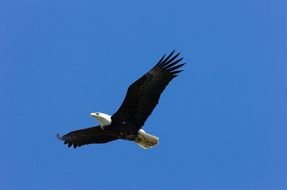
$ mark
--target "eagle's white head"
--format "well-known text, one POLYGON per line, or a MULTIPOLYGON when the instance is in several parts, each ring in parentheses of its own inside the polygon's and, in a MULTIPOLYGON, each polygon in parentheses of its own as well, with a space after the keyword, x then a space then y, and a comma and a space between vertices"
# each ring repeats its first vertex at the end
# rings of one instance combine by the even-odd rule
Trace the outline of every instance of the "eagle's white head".
POLYGON ((95 113, 91 113, 90 115, 96 118, 99 122, 102 128, 103 127, 111 124, 112 120, 111 121, 111 116, 107 114, 99 112, 93 112, 95 113))

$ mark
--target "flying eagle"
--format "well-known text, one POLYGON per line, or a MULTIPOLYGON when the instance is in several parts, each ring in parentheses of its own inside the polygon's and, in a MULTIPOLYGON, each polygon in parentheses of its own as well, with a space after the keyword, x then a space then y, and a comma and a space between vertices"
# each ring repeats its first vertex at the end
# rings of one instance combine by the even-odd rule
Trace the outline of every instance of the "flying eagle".
POLYGON ((65 135, 61 136, 57 133, 57 138, 61 140, 71 148, 72 144, 74 148, 79 147, 83 145, 95 143, 105 143, 119 139, 133 141, 141 147, 145 149, 150 148, 158 144, 158 137, 152 135, 145 132, 142 128, 145 122, 155 107, 158 103, 161 94, 172 79, 176 77, 182 70, 178 70, 186 63, 181 63, 183 58, 178 58, 180 53, 174 55, 174 51, 167 56, 168 57, 163 56, 153 68, 129 86, 124 101, 118 110, 111 116, 107 114, 99 112, 90 113, 90 115, 96 118, 101 125, 93 127, 73 131, 65 135))

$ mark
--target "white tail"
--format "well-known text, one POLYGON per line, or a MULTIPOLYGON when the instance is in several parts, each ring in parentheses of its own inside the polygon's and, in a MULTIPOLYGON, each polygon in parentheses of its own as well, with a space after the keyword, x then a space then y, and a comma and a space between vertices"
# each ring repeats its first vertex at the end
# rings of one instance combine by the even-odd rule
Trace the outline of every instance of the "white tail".
POLYGON ((155 146, 159 143, 159 138, 150 134, 146 133, 144 130, 140 129, 138 132, 138 134, 135 140, 135 143, 139 145, 141 147, 145 149, 151 148, 155 146))

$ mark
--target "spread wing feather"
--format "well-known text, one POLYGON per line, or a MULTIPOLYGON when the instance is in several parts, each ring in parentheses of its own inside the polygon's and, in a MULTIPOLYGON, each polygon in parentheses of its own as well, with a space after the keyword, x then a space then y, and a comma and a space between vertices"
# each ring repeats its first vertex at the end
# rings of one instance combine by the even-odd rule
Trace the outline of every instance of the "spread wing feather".
POLYGON ((79 147, 83 145, 95 143, 99 144, 100 143, 105 143, 118 139, 118 138, 113 136, 109 133, 103 130, 100 126, 95 126, 97 127, 92 127, 84 129, 73 131, 65 135, 61 136, 58 134, 57 133, 57 138, 64 141, 64 144, 68 144, 68 147, 71 147, 73 145, 74 148, 79 147))
POLYGON ((136 130, 140 129, 144 124, 146 120, 152 112, 155 107, 158 103, 161 94, 172 79, 176 77, 182 70, 178 70, 185 64, 181 62, 183 58, 177 59, 180 53, 174 55, 174 51, 167 56, 168 57, 163 56, 153 68, 140 78, 132 84, 128 88, 126 96, 122 104, 116 113, 112 116, 112 120, 116 122, 120 123, 124 120, 132 122, 137 128, 136 130))

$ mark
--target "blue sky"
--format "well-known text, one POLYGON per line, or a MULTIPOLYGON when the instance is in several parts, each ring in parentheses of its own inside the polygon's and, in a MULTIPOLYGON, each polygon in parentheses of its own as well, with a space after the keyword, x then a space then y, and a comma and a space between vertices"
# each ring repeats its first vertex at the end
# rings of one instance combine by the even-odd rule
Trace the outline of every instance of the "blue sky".
POLYGON ((0 167, 0 189, 10 190, 23 189, 35 190, 66 189, 136 190, 155 189, 238 190, 283 190, 287 188, 287 83, 287 51, 286 1, 274 0, 249 0, 157 1, 62 1, 26 1, 12 0, 0 2, 0 142, 1 146, 0 167), (89 116, 90 112, 99 111, 112 114, 122 102, 128 85, 150 69, 164 53, 168 53, 174 49, 181 52, 186 63, 184 72, 169 85, 162 97, 159 104, 145 125, 145 130, 160 137, 160 145, 150 150, 143 150, 133 143, 122 141, 101 145, 92 145, 70 150, 55 138, 56 133, 64 134, 72 130, 93 126, 99 124, 89 116))

